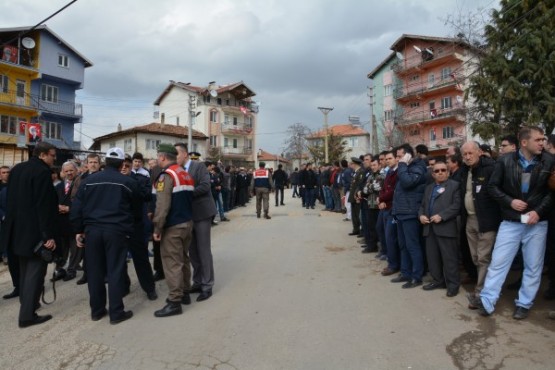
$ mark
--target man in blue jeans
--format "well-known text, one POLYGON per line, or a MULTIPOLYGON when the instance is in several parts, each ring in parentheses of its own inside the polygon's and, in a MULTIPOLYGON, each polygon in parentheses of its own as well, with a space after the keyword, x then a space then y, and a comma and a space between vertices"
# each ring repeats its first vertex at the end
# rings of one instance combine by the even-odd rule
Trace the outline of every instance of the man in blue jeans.
POLYGON ((517 320, 526 319, 540 285, 543 266, 548 222, 546 218, 553 205, 553 196, 546 184, 555 163, 552 154, 543 151, 544 143, 544 131, 537 127, 523 127, 519 133, 520 150, 503 156, 497 161, 487 189, 495 200, 499 202, 503 219, 501 223, 483 288, 476 302, 481 316, 487 316, 493 313, 503 285, 517 251, 521 244, 524 267, 521 286, 515 303, 516 307, 512 317, 517 320))

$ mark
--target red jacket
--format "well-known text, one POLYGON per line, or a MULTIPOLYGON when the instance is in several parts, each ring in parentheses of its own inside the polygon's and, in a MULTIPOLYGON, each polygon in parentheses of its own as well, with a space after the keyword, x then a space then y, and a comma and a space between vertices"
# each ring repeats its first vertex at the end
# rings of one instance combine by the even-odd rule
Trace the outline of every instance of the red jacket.
POLYGON ((380 203, 385 201, 386 205, 386 209, 391 209, 393 200, 393 195, 397 180, 397 169, 394 171, 390 169, 387 174, 386 178, 385 178, 383 187, 379 194, 379 199, 380 203))

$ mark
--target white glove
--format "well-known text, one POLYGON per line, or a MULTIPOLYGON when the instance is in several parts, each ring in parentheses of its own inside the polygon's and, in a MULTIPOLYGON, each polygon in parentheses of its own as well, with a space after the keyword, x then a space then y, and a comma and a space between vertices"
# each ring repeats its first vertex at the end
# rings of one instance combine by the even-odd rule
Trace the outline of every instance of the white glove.
POLYGON ((379 192, 381 190, 381 186, 379 182, 374 182, 372 185, 373 190, 377 192, 379 192))

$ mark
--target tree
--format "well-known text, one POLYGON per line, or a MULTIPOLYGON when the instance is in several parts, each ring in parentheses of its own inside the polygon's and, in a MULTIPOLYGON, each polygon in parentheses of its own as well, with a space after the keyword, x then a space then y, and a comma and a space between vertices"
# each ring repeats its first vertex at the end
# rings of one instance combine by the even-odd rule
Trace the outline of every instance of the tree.
MULTIPOLYGON (((328 129, 328 158, 329 162, 339 161, 345 157, 345 155, 351 151, 351 149, 347 147, 347 143, 342 137, 334 135, 332 131, 328 129)), ((322 142, 317 144, 308 146, 308 150, 312 157, 316 163, 323 163, 325 160, 325 152, 324 148, 323 139, 322 138, 322 142)))
POLYGON ((465 97, 473 102, 472 109, 469 113, 472 120, 471 130, 474 134, 478 134, 484 139, 497 138, 501 135, 510 133, 516 134, 522 125, 543 125, 548 133, 553 130, 555 122, 555 0, 501 0, 501 9, 492 11, 490 23, 485 26, 484 33, 486 45, 478 55, 477 70, 469 79, 469 88, 465 97))
POLYGON ((287 138, 284 142, 284 156, 289 159, 297 159, 302 160, 303 153, 305 153, 308 149, 306 137, 310 134, 310 129, 305 125, 301 123, 296 123, 288 127, 286 136, 287 138))

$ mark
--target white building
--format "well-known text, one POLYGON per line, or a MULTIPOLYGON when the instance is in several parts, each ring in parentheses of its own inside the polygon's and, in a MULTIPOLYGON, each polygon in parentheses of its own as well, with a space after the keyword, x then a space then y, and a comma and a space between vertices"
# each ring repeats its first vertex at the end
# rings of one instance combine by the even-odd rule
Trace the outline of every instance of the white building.
MULTIPOLYGON (((348 157, 357 156, 355 157, 368 153, 370 149, 370 136, 368 132, 363 129, 360 125, 353 123, 349 123, 347 124, 340 124, 331 126, 328 128, 329 134, 337 137, 341 137, 345 143, 346 147, 351 150, 347 155, 348 157)), ((307 138, 309 145, 313 146, 324 145, 325 137, 325 131, 323 129, 314 133, 307 138)))

